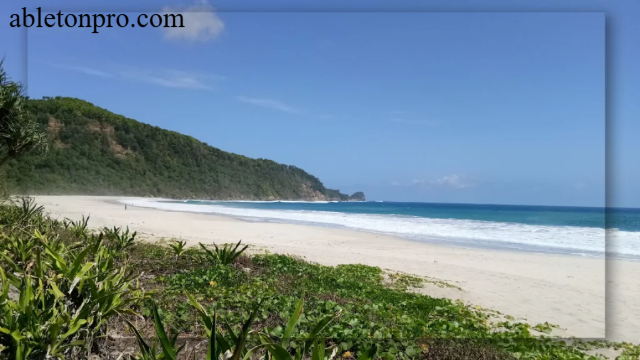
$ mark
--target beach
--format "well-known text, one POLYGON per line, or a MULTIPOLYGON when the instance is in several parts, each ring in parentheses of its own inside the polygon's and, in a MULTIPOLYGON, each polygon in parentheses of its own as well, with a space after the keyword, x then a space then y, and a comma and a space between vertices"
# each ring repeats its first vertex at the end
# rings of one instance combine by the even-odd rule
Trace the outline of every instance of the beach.
POLYGON ((578 256, 449 247, 359 231, 302 225, 247 221, 218 215, 165 211, 147 208, 125 206, 117 201, 123 197, 62 196, 35 196, 36 200, 52 217, 76 219, 89 215, 91 228, 107 226, 126 226, 138 232, 140 238, 150 241, 179 238, 191 245, 242 241, 253 246, 253 252, 266 251, 301 256, 306 260, 327 265, 358 263, 428 277, 435 280, 447 282, 460 288, 439 286, 428 283, 420 291, 431 296, 455 299, 527 320, 531 324, 548 322, 562 327, 553 334, 592 339, 606 337, 610 340, 636 342, 640 339, 640 285, 640 262, 625 260, 607 260, 608 278, 605 278, 605 259, 578 256))

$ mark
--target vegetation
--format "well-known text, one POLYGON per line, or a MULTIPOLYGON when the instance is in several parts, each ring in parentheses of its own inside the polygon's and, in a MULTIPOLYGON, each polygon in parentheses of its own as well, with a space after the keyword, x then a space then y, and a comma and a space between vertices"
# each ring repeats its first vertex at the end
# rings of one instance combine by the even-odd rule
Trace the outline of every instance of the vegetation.
POLYGON ((174 240, 170 245, 171 249, 172 249, 175 256, 176 262, 177 262, 180 257, 184 252, 186 248, 186 242, 181 240, 174 240))
MULTIPOLYGON (((105 227, 102 232, 106 238, 112 242, 116 251, 121 252, 132 246, 134 243, 137 232, 130 233, 128 226, 124 231, 119 227, 107 228, 105 227)), ((86 227, 84 226, 81 228, 86 229, 86 227)))
POLYGON ((8 162, 18 157, 35 151, 46 152, 48 148, 47 136, 27 110, 25 105, 26 99, 23 92, 23 87, 21 83, 12 81, 8 76, 3 67, 3 61, 0 61, 0 169, 8 162))
POLYGON ((349 200, 349 196, 336 190, 327 189, 317 178, 294 166, 290 166, 263 159, 253 159, 219 150, 188 136, 156 127, 117 115, 79 99, 57 97, 38 100, 29 100, 26 104, 28 109, 35 117, 40 126, 47 129, 50 151, 46 156, 25 156, 19 162, 10 160, 7 172, 8 189, 13 193, 48 194, 80 194, 150 196, 174 198, 231 199, 349 200))
POLYGON ((232 244, 226 244, 220 247, 219 247, 214 243, 213 245, 216 251, 211 251, 205 246, 201 243, 199 244, 208 259, 212 265, 229 265, 233 263, 248 247, 246 244, 242 249, 238 250, 241 244, 241 239, 234 248, 232 244))
POLYGON ((321 266, 289 256, 268 254, 247 255, 238 244, 222 246, 231 262, 208 259, 215 251, 175 244, 180 254, 171 246, 138 242, 128 231, 117 228, 94 233, 88 230, 87 220, 62 222, 48 218, 41 207, 27 199, 0 205, 0 359, 87 358, 91 355, 102 358, 143 359, 250 359, 294 360, 313 359, 597 359, 584 352, 597 347, 618 347, 623 352, 619 359, 638 359, 640 347, 629 344, 568 342, 546 334, 553 331, 554 325, 546 323, 532 326, 445 299, 437 299, 411 291, 427 280, 404 274, 386 273, 379 268, 361 265, 321 266))
POLYGON ((27 200, 22 200, 19 204, 3 206, 0 210, 0 223, 2 227, 0 247, 2 291, 0 295, 0 343, 9 359, 43 359, 47 357, 61 358, 67 355, 78 357, 91 352, 95 339, 105 333, 107 323, 114 317, 130 312, 129 305, 140 299, 144 294, 134 286, 134 277, 126 265, 116 266, 116 253, 111 245, 103 241, 103 234, 76 237, 71 235, 79 232, 69 231, 57 221, 45 217, 41 208, 27 200))

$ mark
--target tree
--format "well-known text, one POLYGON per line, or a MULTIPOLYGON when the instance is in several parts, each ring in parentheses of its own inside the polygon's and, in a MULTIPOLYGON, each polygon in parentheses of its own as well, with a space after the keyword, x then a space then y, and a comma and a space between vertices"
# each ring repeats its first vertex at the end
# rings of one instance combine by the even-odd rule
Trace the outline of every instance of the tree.
POLYGON ((48 150, 47 133, 41 130, 40 126, 30 114, 26 111, 26 98, 23 93, 23 87, 21 83, 12 81, 8 76, 3 66, 4 59, 0 63, 0 168, 9 161, 21 155, 34 151, 39 151, 45 154, 48 150))

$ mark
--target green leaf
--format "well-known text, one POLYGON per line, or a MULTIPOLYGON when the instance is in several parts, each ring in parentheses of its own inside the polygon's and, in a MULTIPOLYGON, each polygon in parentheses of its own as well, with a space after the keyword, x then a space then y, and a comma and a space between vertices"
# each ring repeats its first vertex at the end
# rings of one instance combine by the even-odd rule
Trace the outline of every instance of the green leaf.
POLYGON ((237 343, 238 341, 238 337, 233 330, 233 329, 225 320, 223 326, 228 333, 229 337, 231 337, 231 341, 234 343, 237 343))
POLYGON ((79 253, 76 257, 71 267, 71 269, 67 276, 70 278, 75 278, 76 276, 80 277, 83 276, 78 274, 78 270, 80 269, 81 264, 84 260, 84 259, 91 248, 87 247, 79 253))
POLYGON ((220 334, 216 332, 215 331, 216 336, 217 344, 220 348, 217 353, 224 353, 231 350, 231 346, 225 338, 220 334))
POLYGON ((273 343, 268 343, 268 339, 261 339, 261 341, 267 341, 267 343, 263 343, 268 352, 271 354, 274 360, 292 360, 293 358, 283 347, 277 344, 273 343))
POLYGON ((409 356, 415 356, 421 353, 421 350, 413 346, 409 346, 405 349, 405 353, 409 356))
POLYGON ((328 326, 328 324, 336 318, 336 315, 330 315, 325 317, 318 322, 307 336, 305 340, 305 348, 310 348, 312 344, 315 339, 320 333, 323 330, 328 326))
POLYGON ((2 252, 0 252, 0 255, 7 264, 8 262, 9 267, 12 269, 18 269, 18 267, 12 260, 12 259, 2 252))
POLYGON ((125 318, 125 321, 134 333, 138 342, 140 350, 145 358, 149 358, 150 359, 155 358, 152 356, 152 352, 151 348, 145 341, 141 335, 136 327, 127 320, 125 318))
POLYGON ((16 330, 11 333, 11 337, 17 342, 21 342, 25 337, 18 331, 20 330, 16 330))
POLYGON ((67 268, 67 264, 63 257, 57 252, 51 248, 48 244, 43 241, 41 242, 45 245, 45 250, 48 255, 53 258, 59 267, 65 272, 67 268))
POLYGON ((65 339, 70 336, 76 333, 80 328, 81 327, 88 322, 84 319, 80 319, 73 322, 71 327, 69 329, 65 334, 61 336, 61 339, 65 339))
POLYGON ((284 332, 283 337, 281 341, 281 346, 285 348, 288 344, 291 336, 297 324, 302 313, 303 303, 303 298, 300 298, 295 304, 293 312, 290 317, 287 325, 284 332))
POLYGON ((170 360, 176 360, 176 352, 174 347, 171 343, 166 333, 156 305, 154 302, 152 305, 152 310, 154 321, 156 333, 159 340, 165 356, 170 360))
POLYGON ((377 346, 375 343, 374 345, 366 351, 362 353, 358 356, 357 360, 373 360, 377 352, 377 346))
POLYGON ((27 276, 23 278, 20 290, 20 294, 18 303, 21 309, 26 309, 30 308, 29 303, 33 298, 33 291, 31 283, 31 276, 27 276))
MULTIPOLYGON (((263 345, 259 345, 249 349, 248 349, 244 357, 243 356, 243 360, 250 360, 253 353, 255 351, 265 346, 263 345)), ((268 354, 268 352, 265 353, 268 354)))
POLYGON ((57 299, 61 298, 65 296, 60 290, 54 282, 51 282, 50 284, 55 297, 57 299))
POLYGON ((315 345, 314 344, 312 355, 312 360, 324 360, 325 352, 325 346, 324 341, 323 339, 319 339, 315 345))
POLYGON ((255 309, 251 314, 249 318, 244 324, 242 328, 242 331, 240 335, 238 340, 235 345, 236 345, 235 349, 231 358, 231 360, 240 360, 242 353, 244 350, 244 345, 249 332, 250 327, 257 315, 258 311, 259 305, 256 305, 255 309))
POLYGON ((0 302, 1 301, 8 298, 9 290, 10 289, 9 285, 10 285, 5 274, 4 268, 0 267, 0 279, 2 282, 2 293, 0 298, 0 302))
MULTIPOLYGON (((186 295, 188 299, 188 302, 197 310, 200 315, 200 316, 205 324, 207 333, 210 337, 212 331, 209 329, 215 329, 215 325, 214 324, 212 328, 212 322, 206 311, 203 306, 199 303, 197 301, 193 295, 187 293, 186 295)), ((215 317, 215 312, 214 315, 215 317)))
POLYGON ((218 360, 218 351, 216 337, 217 328, 216 321, 216 313, 214 308, 210 333, 206 360, 218 360))

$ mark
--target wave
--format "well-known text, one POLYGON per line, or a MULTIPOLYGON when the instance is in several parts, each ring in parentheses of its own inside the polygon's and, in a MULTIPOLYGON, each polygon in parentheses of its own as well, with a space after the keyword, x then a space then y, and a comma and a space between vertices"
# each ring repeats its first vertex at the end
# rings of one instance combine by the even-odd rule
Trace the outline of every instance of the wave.
POLYGON ((184 200, 181 202, 190 203, 202 203, 206 204, 213 203, 304 203, 321 204, 332 203, 336 203, 339 201, 313 201, 291 200, 184 200))
POLYGON ((428 241, 458 245, 502 247, 536 250, 546 249, 552 252, 556 251, 579 254, 601 255, 605 253, 605 237, 609 242, 608 251, 613 254, 635 257, 640 256, 640 232, 634 232, 587 227, 534 225, 502 222, 453 219, 441 219, 399 215, 362 214, 307 210, 273 210, 231 207, 225 205, 225 201, 209 202, 163 202, 156 199, 142 198, 138 199, 126 199, 127 203, 142 207, 148 207, 173 211, 207 213, 213 213, 248 219, 259 219, 269 221, 290 222, 342 227, 402 237, 415 240, 428 241))

